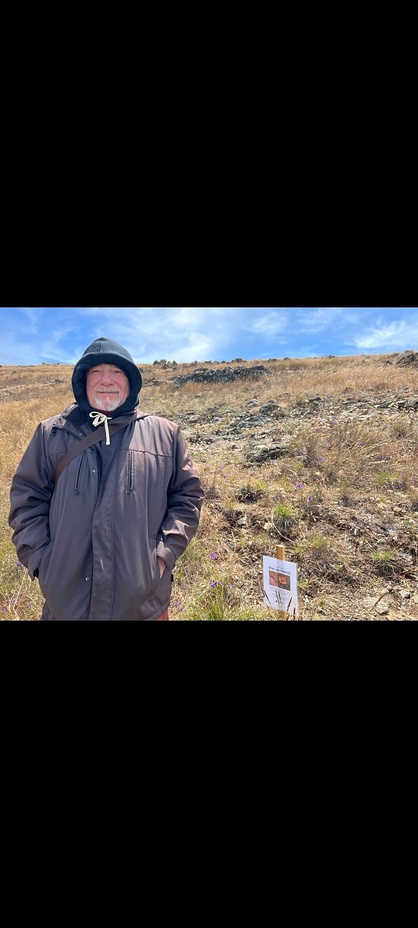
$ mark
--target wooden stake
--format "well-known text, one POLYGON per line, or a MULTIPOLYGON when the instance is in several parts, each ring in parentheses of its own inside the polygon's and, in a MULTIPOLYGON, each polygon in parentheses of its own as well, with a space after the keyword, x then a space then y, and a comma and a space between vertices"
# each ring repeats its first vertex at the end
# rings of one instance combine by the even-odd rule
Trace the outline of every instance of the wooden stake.
MULTIPOLYGON (((283 545, 276 545, 276 559, 280 560, 285 561, 285 549, 283 545)), ((288 614, 282 610, 278 610, 278 617, 285 620, 289 618, 288 614)))

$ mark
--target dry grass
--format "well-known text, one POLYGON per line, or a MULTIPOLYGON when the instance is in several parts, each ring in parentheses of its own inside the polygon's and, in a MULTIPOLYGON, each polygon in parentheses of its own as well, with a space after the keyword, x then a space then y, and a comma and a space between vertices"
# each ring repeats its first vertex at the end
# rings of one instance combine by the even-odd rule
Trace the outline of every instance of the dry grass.
MULTIPOLYGON (((171 379, 203 366, 212 369, 223 367, 209 362, 163 369, 158 365, 141 366, 145 383, 141 396, 142 409, 174 419, 180 424, 207 492, 198 534, 176 566, 170 618, 202 620, 276 620, 277 613, 263 605, 262 554, 274 554, 276 543, 285 543, 287 557, 298 562, 300 620, 413 619, 418 616, 418 598, 415 593, 418 513, 418 416, 411 402, 418 394, 418 369, 396 365, 397 355, 296 359, 247 362, 232 367, 264 364, 268 372, 261 380, 210 384, 190 382, 178 387, 171 379), (285 452, 259 462, 247 459, 250 452, 280 444, 285 452), (258 410, 272 400, 279 408, 268 415, 260 415, 258 410)), ((18 565, 7 522, 10 479, 39 421, 60 412, 72 400, 70 367, 45 365, 37 367, 0 367, 0 611, 3 619, 38 618, 43 603, 37 582, 31 583, 24 569, 18 565)))

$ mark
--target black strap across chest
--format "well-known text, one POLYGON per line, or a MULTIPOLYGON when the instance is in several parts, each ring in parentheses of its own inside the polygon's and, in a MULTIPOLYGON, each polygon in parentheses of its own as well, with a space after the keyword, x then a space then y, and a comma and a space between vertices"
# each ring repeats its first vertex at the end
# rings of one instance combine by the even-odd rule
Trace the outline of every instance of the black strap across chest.
MULTIPOLYGON (((90 446, 102 440, 105 436, 105 430, 103 425, 97 428, 93 433, 85 437, 71 448, 68 452, 61 457, 55 469, 55 486, 60 476, 67 465, 77 456, 90 446)), ((138 412, 136 418, 129 421, 125 421, 121 423, 109 423, 109 432, 110 436, 134 422, 139 418, 144 418, 148 415, 138 412)))

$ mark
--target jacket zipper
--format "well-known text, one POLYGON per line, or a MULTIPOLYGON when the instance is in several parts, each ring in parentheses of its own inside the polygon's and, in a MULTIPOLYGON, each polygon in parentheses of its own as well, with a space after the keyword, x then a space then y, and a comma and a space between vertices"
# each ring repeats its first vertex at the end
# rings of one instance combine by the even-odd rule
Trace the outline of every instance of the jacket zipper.
POLYGON ((129 450, 128 457, 128 484, 127 495, 130 495, 133 491, 133 452, 129 450))
POLYGON ((79 495, 80 493, 78 486, 80 477, 80 473, 83 459, 84 455, 84 451, 80 456, 79 464, 78 466, 76 479, 74 491, 75 495, 79 495))

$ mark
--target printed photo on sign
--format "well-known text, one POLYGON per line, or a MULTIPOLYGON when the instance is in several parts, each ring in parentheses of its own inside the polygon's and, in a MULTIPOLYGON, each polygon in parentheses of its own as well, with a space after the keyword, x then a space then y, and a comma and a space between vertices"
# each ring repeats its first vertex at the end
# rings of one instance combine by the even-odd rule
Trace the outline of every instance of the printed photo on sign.
POLYGON ((291 587, 290 582, 290 576, 271 569, 269 571, 269 585, 277 588, 287 590, 285 591, 290 591, 291 587))

